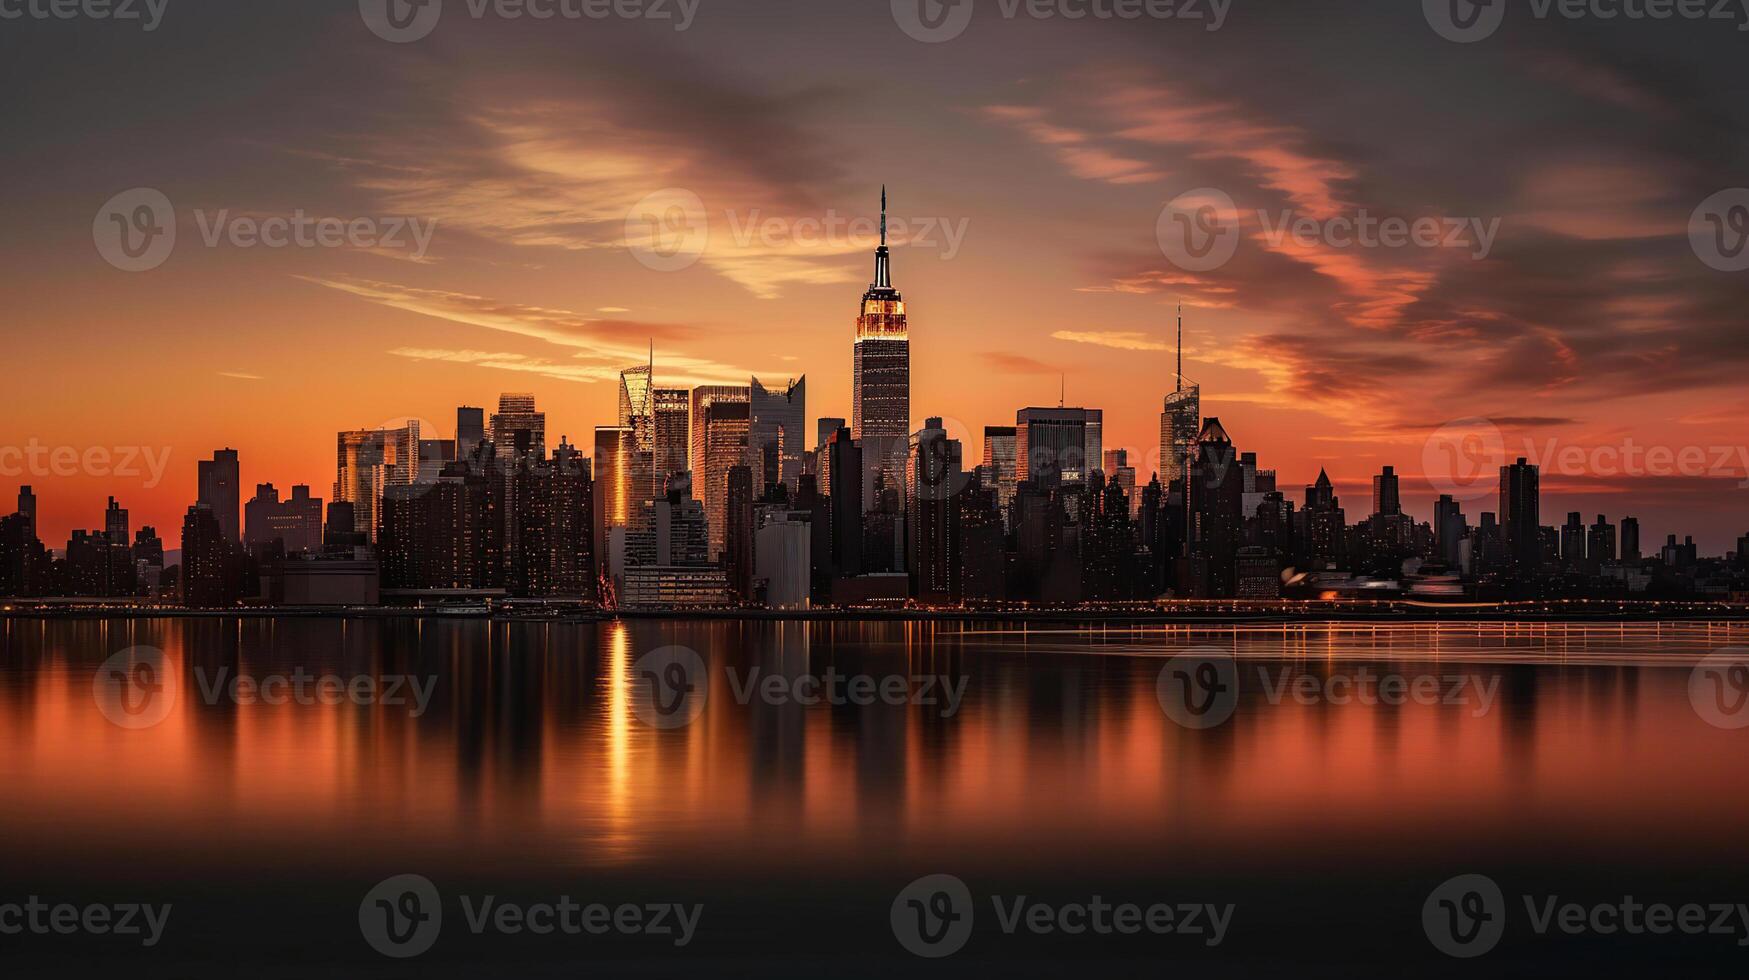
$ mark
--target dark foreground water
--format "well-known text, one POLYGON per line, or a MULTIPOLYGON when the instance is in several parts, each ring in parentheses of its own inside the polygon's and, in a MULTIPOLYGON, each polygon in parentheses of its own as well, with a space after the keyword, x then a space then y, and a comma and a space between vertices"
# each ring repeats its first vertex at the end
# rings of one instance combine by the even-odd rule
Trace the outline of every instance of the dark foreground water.
POLYGON ((1725 649, 1749 646, 1749 624, 1399 625, 1048 629, 956 624, 718 623, 493 624, 479 621, 175 619, 131 621, 0 621, 0 975, 248 976, 1093 975, 1553 975, 1620 974, 1740 975, 1748 964, 1749 878, 1748 668, 1725 649))

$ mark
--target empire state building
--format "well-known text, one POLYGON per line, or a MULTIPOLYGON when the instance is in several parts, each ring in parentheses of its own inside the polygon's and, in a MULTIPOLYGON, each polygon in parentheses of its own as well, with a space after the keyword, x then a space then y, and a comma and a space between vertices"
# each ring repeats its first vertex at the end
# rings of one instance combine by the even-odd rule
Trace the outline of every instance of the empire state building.
MULTIPOLYGON (((875 279, 863 295, 857 323, 854 348, 852 437, 863 441, 863 453, 872 477, 875 468, 884 469, 892 480, 901 478, 903 466, 889 461, 902 458, 909 435, 909 345, 905 306, 901 294, 892 286, 886 237, 886 189, 882 186, 880 243, 875 253, 875 279)), ((872 498, 873 480, 865 481, 865 507, 872 498)))

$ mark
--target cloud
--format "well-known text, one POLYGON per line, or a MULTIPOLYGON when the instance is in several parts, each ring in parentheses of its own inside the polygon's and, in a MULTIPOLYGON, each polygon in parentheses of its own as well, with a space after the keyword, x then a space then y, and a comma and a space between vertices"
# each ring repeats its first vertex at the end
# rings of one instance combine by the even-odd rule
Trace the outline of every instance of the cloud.
POLYGON ((1064 372, 1065 368, 1059 364, 1046 363, 1027 356, 999 351, 986 351, 981 355, 989 364, 1004 372, 1016 374, 1041 374, 1054 375, 1064 372))
POLYGON ((217 371, 218 376, 241 380, 251 380, 249 381, 263 380, 263 376, 237 371, 217 371))
POLYGON ((1122 350, 1137 351, 1162 351, 1171 349, 1167 344, 1149 339, 1145 333, 1130 331, 1078 331, 1060 330, 1052 333, 1051 338, 1063 341, 1101 346, 1122 350))

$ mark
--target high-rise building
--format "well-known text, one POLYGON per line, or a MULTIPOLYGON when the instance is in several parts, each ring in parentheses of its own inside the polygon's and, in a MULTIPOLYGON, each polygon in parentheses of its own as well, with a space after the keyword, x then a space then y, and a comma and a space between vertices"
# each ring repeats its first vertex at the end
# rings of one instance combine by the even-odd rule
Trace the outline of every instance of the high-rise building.
POLYGON ((1189 497, 1188 528, 1191 556, 1206 563, 1206 596, 1216 598, 1227 598, 1237 595, 1237 552, 1243 541, 1243 477, 1234 444, 1216 417, 1208 417, 1199 435, 1187 485, 1189 497))
POLYGON ((447 465, 456 461, 456 442, 452 439, 420 439, 418 447, 418 467, 413 481, 417 484, 433 484, 447 465))
POLYGON ((1457 568, 1461 565, 1462 543, 1467 534, 1467 524, 1459 502, 1451 495, 1442 495, 1435 501, 1433 529, 1435 546, 1442 560, 1450 567, 1457 568))
POLYGON ((225 539, 232 544, 240 543, 240 470, 237 450, 227 448, 215 452, 212 459, 198 461, 198 502, 208 505, 225 539))
POLYGON ((638 430, 640 447, 646 451, 653 451, 654 432, 651 424, 654 415, 653 398, 653 346, 649 364, 636 366, 620 371, 618 424, 638 430))
MULTIPOLYGON (((1109 483, 1119 486, 1126 496, 1130 513, 1134 514, 1139 502, 1136 494, 1137 480, 1137 469, 1130 464, 1128 451, 1124 449, 1106 449, 1103 455, 1102 468, 1109 483)), ((1255 454, 1247 454, 1254 462, 1255 454)))
POLYGON ((750 467, 744 464, 732 467, 728 470, 725 508, 724 567, 730 594, 742 604, 752 601, 755 569, 754 475, 750 467))
POLYGON ((828 442, 827 449, 830 459, 831 482, 829 488, 829 549, 831 574, 836 578, 852 577, 861 574, 862 562, 861 552, 864 529, 861 481, 863 466, 861 448, 852 435, 852 430, 846 427, 836 431, 828 442))
POLYGON ((458 460, 468 460, 478 445, 485 440, 485 414, 483 408, 467 406, 462 406, 457 409, 454 458, 458 460))
POLYGON ((1200 411, 1200 385, 1188 382, 1182 374, 1182 311, 1180 306, 1178 318, 1178 351, 1174 390, 1165 396, 1164 407, 1160 420, 1161 481, 1169 490, 1173 481, 1182 481, 1186 474, 1192 452, 1201 428, 1200 411))
POLYGON ((512 595, 538 597, 562 597, 594 601, 597 593, 593 544, 593 481, 590 461, 562 438, 549 460, 525 459, 512 473, 515 534, 507 537, 515 542, 515 550, 510 556, 507 583, 512 595))
POLYGON ((193 608, 215 608, 233 605, 241 595, 238 565, 234 547, 226 537, 217 516, 209 505, 203 502, 191 506, 185 515, 181 538, 181 560, 180 581, 184 605, 193 608))
POLYGON ((1586 561, 1586 530, 1581 514, 1577 512, 1569 512, 1566 523, 1560 528, 1560 556, 1564 565, 1570 568, 1577 568, 1586 561))
MULTIPOLYGON (((837 430, 846 427, 847 421, 843 418, 822 417, 816 420, 816 435, 813 472, 816 477, 816 488, 822 492, 830 491, 830 460, 827 447, 837 430)), ((821 556, 815 554, 817 562, 821 556)))
POLYGON ((255 496, 245 504, 244 544, 253 550, 279 540, 287 554, 303 551, 314 552, 321 549, 323 500, 311 497, 308 485, 293 485, 291 498, 283 500, 273 483, 258 484, 255 496))
POLYGON ((1054 489, 1062 484, 1085 484, 1102 460, 1102 410, 1069 407, 1047 408, 1030 407, 1019 410, 1016 417, 1016 451, 1017 481, 1033 483, 1043 489, 1054 489))
POLYGON ((693 390, 690 412, 692 428, 691 459, 695 496, 702 502, 709 526, 710 554, 714 562, 724 548, 728 471, 746 458, 750 424, 750 388, 737 386, 700 386, 693 390))
POLYGON ((871 509, 877 472, 893 474, 886 482, 896 484, 897 471, 901 469, 910 433, 910 368, 908 324, 903 297, 892 285, 886 234, 886 193, 883 185, 881 202, 880 243, 875 253, 875 278, 863 295, 857 320, 853 354, 852 437, 860 441, 864 464, 862 507, 871 509))
POLYGON ((670 478, 689 471, 690 423, 691 391, 685 388, 657 387, 652 392, 653 419, 652 482, 651 497, 658 497, 663 494, 670 478))
POLYGON ((987 488, 996 491, 1000 512, 1006 525, 1018 481, 1017 430, 1015 426, 986 426, 984 430, 984 446, 982 464, 988 476, 987 488))
POLYGON ((1599 514, 1595 523, 1590 527, 1587 539, 1587 551, 1589 561, 1593 567, 1616 561, 1617 553, 1616 527, 1607 521, 1606 515, 1599 514))
POLYGON ((955 530, 957 513, 955 497, 964 483, 961 443, 949 438, 940 418, 928 418, 923 428, 911 437, 908 457, 906 514, 907 542, 905 565, 911 576, 911 594, 922 602, 951 603, 960 577, 959 562, 960 556, 955 530))
POLYGON ((108 500, 105 516, 105 533, 110 542, 117 546, 126 547, 131 545, 129 515, 128 510, 119 506, 115 498, 111 496, 108 500))
POLYGON ((802 472, 806 438, 805 427, 805 392, 806 376, 790 380, 781 388, 768 388, 756 378, 751 379, 750 390, 751 415, 747 464, 752 471, 755 494, 762 494, 771 483, 781 483, 793 494, 796 480, 802 472))
POLYGON ((356 526, 352 529, 373 543, 378 530, 379 504, 384 490, 389 486, 410 486, 416 482, 419 470, 420 422, 411 418, 404 426, 395 429, 353 430, 339 432, 337 436, 337 466, 332 500, 352 503, 356 526))
POLYGON ((649 474, 650 458, 637 448, 635 430, 628 426, 597 426, 594 432, 594 535, 595 553, 605 573, 616 577, 623 572, 627 536, 643 518, 646 504, 657 497, 646 490, 651 484, 649 474))
POLYGON ((490 438, 497 445, 499 454, 512 464, 527 456, 541 461, 546 457, 545 434, 545 413, 536 410, 535 395, 528 393, 501 393, 499 401, 498 411, 490 416, 490 438))
POLYGON ((1531 573, 1541 565, 1542 551, 1541 542, 1539 468, 1521 456, 1514 463, 1500 467, 1499 500, 1499 519, 1506 552, 1505 557, 1514 572, 1531 573))
POLYGON ((1377 516, 1394 516, 1401 513, 1399 478, 1392 465, 1383 466, 1382 472, 1373 478, 1373 514, 1377 516))
POLYGON ((812 531, 810 515, 806 512, 786 509, 775 509, 768 512, 756 534, 755 555, 755 579, 765 584, 765 607, 776 610, 806 610, 811 606, 811 551, 812 531))
MULTIPOLYGON (((692 483, 685 472, 672 477, 662 496, 645 504, 645 514, 628 537, 626 561, 627 573, 636 568, 707 568, 713 565, 709 552, 707 520, 704 507, 692 494, 692 483)), ((721 587, 722 577, 719 569, 716 581, 721 587)))
POLYGON ((1640 526, 1637 517, 1627 516, 1622 519, 1620 529, 1620 557, 1623 562, 1636 563, 1642 561, 1642 555, 1640 541, 1640 526))
POLYGON ((17 497, 17 512, 22 519, 22 530, 27 539, 37 539, 37 500, 31 485, 22 485, 19 490, 17 497))

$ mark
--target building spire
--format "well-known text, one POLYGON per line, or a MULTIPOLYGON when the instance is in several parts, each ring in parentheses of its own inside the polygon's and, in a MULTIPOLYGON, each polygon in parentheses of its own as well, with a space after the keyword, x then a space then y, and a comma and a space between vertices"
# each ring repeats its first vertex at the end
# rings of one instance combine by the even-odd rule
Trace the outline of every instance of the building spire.
POLYGON ((1182 391, 1182 303, 1179 301, 1177 309, 1177 352, 1176 385, 1175 391, 1182 391))
POLYGON ((876 251, 876 270, 873 288, 891 288, 890 273, 887 242, 887 223, 886 219, 887 199, 886 188, 883 183, 881 194, 880 243, 876 251))

